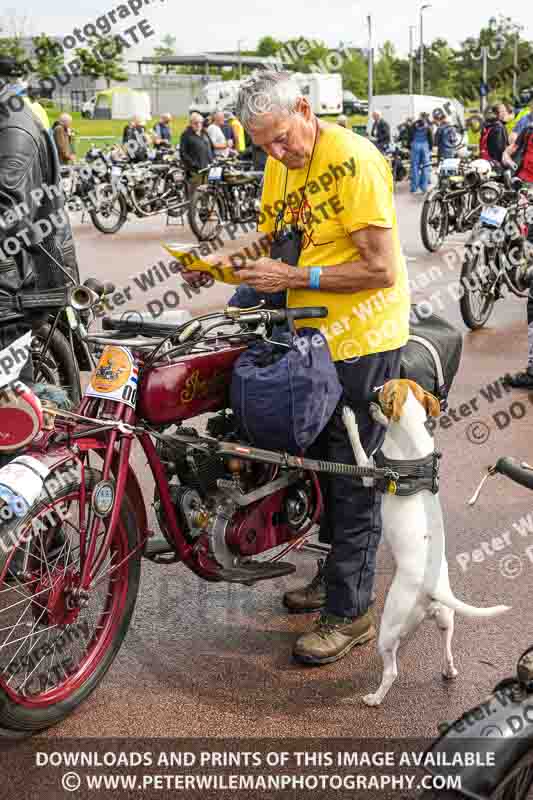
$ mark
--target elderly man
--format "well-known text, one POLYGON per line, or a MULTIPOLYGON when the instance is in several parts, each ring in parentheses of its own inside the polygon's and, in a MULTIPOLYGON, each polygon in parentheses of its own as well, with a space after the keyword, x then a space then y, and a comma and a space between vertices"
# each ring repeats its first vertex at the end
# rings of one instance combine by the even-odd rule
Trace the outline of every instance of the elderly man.
POLYGON ((160 120, 154 127, 154 145, 157 147, 167 147, 171 145, 172 135, 170 125, 173 116, 169 113, 165 113, 160 116, 160 120))
POLYGON ((223 129, 225 122, 224 111, 216 111, 213 117, 213 121, 206 130, 209 137, 216 156, 225 157, 229 155, 230 151, 228 140, 224 134, 223 129))
POLYGON ((203 178, 198 173, 207 167, 213 160, 213 148, 210 140, 204 128, 204 120, 202 115, 197 112, 193 112, 190 117, 190 125, 183 133, 180 140, 180 157, 185 169, 187 179, 191 188, 195 188, 200 183, 203 178))
POLYGON ((148 156, 148 140, 145 132, 144 121, 139 115, 135 115, 124 129, 123 134, 123 144, 126 148, 131 160, 135 162, 140 162, 146 160, 148 156))
MULTIPOLYGON (((378 386, 399 375, 401 350, 408 338, 409 294, 406 268, 400 245, 394 202, 392 175, 387 161, 368 139, 317 118, 290 72, 262 72, 243 83, 239 96, 237 114, 255 143, 269 154, 265 172, 260 230, 273 235, 277 210, 285 233, 296 227, 302 244, 291 264, 265 257, 247 265, 239 276, 259 292, 273 293, 287 290, 287 307, 327 306, 329 313, 327 320, 305 320, 297 325, 322 329, 344 390, 343 404, 348 403, 356 413, 363 446, 369 455, 381 446, 384 429, 369 416, 369 404, 378 386)), ((291 611, 324 610, 313 631, 298 638, 293 655, 302 662, 319 665, 339 660, 355 646, 374 638, 375 630, 370 608, 381 527, 379 494, 347 477, 321 477, 325 507, 319 538, 332 546, 325 565, 311 585, 285 595, 284 601, 291 611)), ((341 418, 341 405, 309 452, 313 457, 354 464, 354 456, 341 418)))
POLYGON ((376 110, 372 112, 373 125, 371 132, 371 137, 377 147, 382 153, 386 151, 391 142, 391 136, 390 127, 387 122, 383 119, 381 111, 376 110))
POLYGON ((52 133, 59 157, 61 165, 68 165, 75 161, 76 157, 73 151, 72 142, 72 133, 71 129, 72 121, 72 117, 66 113, 62 113, 58 119, 54 124, 52 128, 52 133))

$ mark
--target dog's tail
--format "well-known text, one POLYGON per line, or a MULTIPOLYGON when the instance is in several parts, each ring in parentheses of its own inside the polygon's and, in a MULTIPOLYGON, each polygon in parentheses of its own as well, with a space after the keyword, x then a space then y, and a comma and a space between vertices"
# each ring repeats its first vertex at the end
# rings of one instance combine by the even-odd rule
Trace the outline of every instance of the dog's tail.
POLYGON ((502 614, 509 610, 512 607, 504 605, 498 605, 484 608, 480 607, 472 606, 456 598, 450 588, 446 589, 440 590, 432 593, 432 598, 436 601, 464 616, 471 617, 490 617, 502 614))

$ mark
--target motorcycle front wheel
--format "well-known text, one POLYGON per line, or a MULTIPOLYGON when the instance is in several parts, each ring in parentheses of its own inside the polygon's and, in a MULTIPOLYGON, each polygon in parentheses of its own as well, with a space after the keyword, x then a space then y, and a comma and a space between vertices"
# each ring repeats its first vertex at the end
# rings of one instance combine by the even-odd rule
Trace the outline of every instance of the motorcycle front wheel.
POLYGON ((128 216, 128 208, 126 200, 122 192, 115 192, 111 184, 100 188, 98 208, 89 210, 90 217, 96 229, 103 234, 113 234, 118 232, 122 228, 126 221, 128 216))
POLYGON ((464 293, 460 300, 460 310, 465 325, 472 330, 480 329, 486 324, 493 310, 495 302, 495 294, 489 293, 486 275, 481 274, 487 271, 486 258, 486 251, 484 247, 480 250, 467 251, 462 266, 460 284, 464 293))
POLYGON ((430 192, 424 201, 421 217, 421 237, 425 248, 430 252, 435 252, 441 247, 448 232, 448 213, 446 204, 442 196, 439 192, 430 192))
POLYGON ((217 192, 208 186, 200 186, 192 193, 188 214, 190 227, 199 241, 212 241, 218 236, 222 228, 223 221, 217 192))
POLYGON ((34 379, 35 383, 43 382, 66 390, 74 406, 78 405, 81 399, 81 388, 79 368, 75 354, 70 346, 69 342, 62 332, 56 328, 46 351, 43 352, 51 327, 49 323, 45 323, 33 333, 31 346, 34 369, 34 379))
MULTIPOLYGON (((65 470, 53 480, 62 488, 48 498, 46 488, 24 518, 2 524, 0 535, 0 735, 27 736, 61 722, 86 700, 102 681, 119 651, 128 630, 139 588, 141 557, 139 552, 127 560, 128 555, 138 544, 138 529, 135 515, 126 497, 122 503, 120 518, 109 550, 87 595, 82 599, 75 592, 80 576, 80 509, 81 503, 79 478, 65 470)), ((85 520, 91 524, 94 513, 91 504, 91 491, 102 476, 97 470, 86 470, 85 520)), ((96 544, 97 553, 105 535, 108 518, 101 522, 96 544)))

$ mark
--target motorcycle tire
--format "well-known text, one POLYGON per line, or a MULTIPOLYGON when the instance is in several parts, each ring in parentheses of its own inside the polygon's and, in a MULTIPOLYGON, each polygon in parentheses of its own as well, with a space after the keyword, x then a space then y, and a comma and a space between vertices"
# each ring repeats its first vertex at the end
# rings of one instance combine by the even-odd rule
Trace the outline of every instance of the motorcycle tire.
POLYGON ((46 343, 51 327, 50 323, 45 323, 32 333, 32 357, 34 364, 34 383, 42 382, 63 388, 67 391, 74 406, 78 405, 81 400, 82 393, 81 388, 80 373, 76 355, 71 348, 69 342, 62 332, 56 328, 52 337, 47 351, 40 365, 39 372, 35 371, 36 358, 46 343))
MULTIPOLYGON (((111 557, 116 565, 121 565, 111 580, 100 617, 91 628, 85 651, 76 665, 66 670, 62 661, 63 674, 55 687, 48 689, 50 671, 59 673, 57 667, 53 670, 57 641, 52 642, 53 652, 46 655, 43 659, 53 658, 46 676, 46 684, 43 691, 42 674, 33 679, 39 682, 41 692, 20 694, 18 690, 20 681, 14 681, 21 670, 12 675, 8 687, 6 665, 0 664, 0 737, 18 738, 35 734, 61 722, 86 700, 102 681, 117 655, 126 636, 134 609, 139 588, 142 553, 138 552, 127 561, 126 556, 138 546, 140 533, 132 507, 126 497, 122 504, 116 533, 111 546, 111 557)), ((63 488, 50 499, 45 490, 23 519, 2 525, 0 537, 4 546, 0 548, 0 576, 5 571, 6 563, 12 561, 18 535, 23 537, 25 528, 32 527, 34 532, 29 538, 30 543, 37 535, 41 549, 37 552, 46 558, 40 531, 36 534, 32 521, 60 503, 66 503, 69 510, 79 495, 79 482, 74 477, 64 479, 63 488)), ((61 566, 59 557, 53 567, 56 588, 61 575, 71 571, 76 558, 74 549, 69 548, 61 566)), ((90 509, 91 498, 90 491, 102 478, 98 470, 86 470, 86 494, 85 513, 90 509)), ((0 618, 6 624, 9 611, 10 580, 2 580, 3 597, 8 597, 0 602, 0 618)), ((14 589, 17 600, 28 589, 28 611, 30 620, 36 618, 31 599, 31 583, 27 586, 18 579, 14 589)), ((71 629, 71 642, 77 639, 76 648, 80 647, 79 637, 71 622, 60 628, 63 632, 71 629)), ((93 620, 94 609, 86 615, 82 606, 76 619, 93 620)), ((46 575, 41 569, 40 583, 46 588, 46 575)), ((61 640, 60 658, 64 658, 64 640, 61 640)), ((10 657, 3 649, 3 662, 10 657)), ((23 680, 23 690, 31 675, 23 680)), ((27 663, 24 668, 27 675, 27 663)))
POLYGON ((222 228, 223 221, 216 192, 210 190, 209 186, 199 186, 192 192, 188 213, 189 224, 193 232, 199 241, 211 241, 217 238, 222 228), (213 229, 206 230, 201 218, 202 211, 206 214, 205 207, 207 202, 209 202, 209 215, 213 214, 213 229))
POLYGON ((448 231, 449 220, 447 206, 439 192, 437 191, 428 194, 424 201, 421 217, 421 237, 425 248, 432 253, 437 251, 441 248, 448 231), (432 232, 433 224, 431 213, 435 206, 439 206, 440 224, 437 236, 432 232))
POLYGON ((475 305, 475 292, 471 289, 472 284, 476 279, 475 275, 480 263, 481 254, 485 250, 476 250, 471 252, 467 251, 463 262, 461 273, 460 284, 464 290, 464 293, 460 299, 460 309, 463 320, 466 326, 472 330, 477 330, 483 327, 488 320, 494 307, 495 301, 494 295, 488 296, 484 295, 479 311, 475 305))
POLYGON ((102 217, 99 210, 90 210, 89 215, 96 229, 101 233, 109 235, 117 233, 124 225, 127 220, 128 214, 128 206, 125 198, 123 194, 119 192, 112 206, 117 206, 118 215, 115 222, 112 221, 114 217, 102 217))

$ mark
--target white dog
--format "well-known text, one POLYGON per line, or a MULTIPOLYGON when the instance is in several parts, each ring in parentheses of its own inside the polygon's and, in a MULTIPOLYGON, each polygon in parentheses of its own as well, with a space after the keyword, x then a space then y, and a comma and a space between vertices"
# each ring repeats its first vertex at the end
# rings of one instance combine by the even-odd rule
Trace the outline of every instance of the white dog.
MULTIPOLYGON (((454 596, 450 586, 444 544, 444 528, 438 495, 426 489, 410 496, 399 496, 389 493, 383 493, 382 506, 383 535, 391 549, 395 561, 396 571, 386 601, 380 627, 378 649, 383 661, 383 674, 381 684, 375 693, 366 695, 363 699, 367 705, 376 706, 382 702, 397 676, 397 652, 400 644, 412 632, 425 617, 433 617, 442 633, 444 645, 444 678, 453 679, 458 674, 454 664, 451 646, 454 627, 454 611, 472 617, 491 617, 509 610, 508 606, 500 605, 488 608, 478 608, 465 604, 454 596)), ((371 404, 370 412, 375 420, 388 428, 381 452, 387 458, 399 461, 424 458, 434 452, 434 442, 424 424, 428 413, 437 417, 441 410, 438 400, 413 382, 406 380, 388 381, 379 393, 379 404, 371 404)), ((363 450, 360 440, 355 416, 352 410, 345 406, 343 416, 358 466, 367 466, 372 463, 363 450)))

